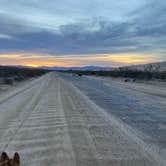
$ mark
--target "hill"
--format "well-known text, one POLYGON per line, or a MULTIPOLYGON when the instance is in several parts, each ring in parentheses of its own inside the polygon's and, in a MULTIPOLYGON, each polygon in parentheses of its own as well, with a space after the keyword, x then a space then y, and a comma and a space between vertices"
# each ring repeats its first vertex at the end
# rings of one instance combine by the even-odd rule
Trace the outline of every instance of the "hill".
POLYGON ((146 71, 154 71, 161 72, 166 71, 166 61, 162 62, 152 63, 140 65, 136 65, 121 67, 121 69, 123 69, 135 70, 146 71))

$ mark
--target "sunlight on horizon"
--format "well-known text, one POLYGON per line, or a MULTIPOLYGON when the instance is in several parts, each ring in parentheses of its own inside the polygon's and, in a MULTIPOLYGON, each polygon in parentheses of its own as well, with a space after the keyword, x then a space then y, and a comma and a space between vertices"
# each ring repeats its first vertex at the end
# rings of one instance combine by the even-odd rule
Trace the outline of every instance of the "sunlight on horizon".
POLYGON ((129 65, 143 64, 150 63, 158 61, 158 59, 157 58, 147 54, 143 54, 131 53, 111 54, 107 54, 87 55, 57 55, 43 54, 23 53, 14 53, 12 54, 0 54, 0 65, 6 65, 17 66, 15 65, 24 66, 36 67, 47 66, 49 67, 54 66, 61 66, 65 67, 78 66, 96 65, 103 66, 110 66, 115 67, 129 65))

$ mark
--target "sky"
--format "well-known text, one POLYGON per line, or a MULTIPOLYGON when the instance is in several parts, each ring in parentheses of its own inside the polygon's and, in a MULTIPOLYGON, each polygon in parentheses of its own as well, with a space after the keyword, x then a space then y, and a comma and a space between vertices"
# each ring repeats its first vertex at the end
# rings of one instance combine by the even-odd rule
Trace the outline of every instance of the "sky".
POLYGON ((115 67, 127 65, 166 61, 166 1, 162 0, 117 0, 60 0, 47 0, 0 0, 0 65, 23 65, 36 67, 41 66, 81 66, 94 65, 115 67))

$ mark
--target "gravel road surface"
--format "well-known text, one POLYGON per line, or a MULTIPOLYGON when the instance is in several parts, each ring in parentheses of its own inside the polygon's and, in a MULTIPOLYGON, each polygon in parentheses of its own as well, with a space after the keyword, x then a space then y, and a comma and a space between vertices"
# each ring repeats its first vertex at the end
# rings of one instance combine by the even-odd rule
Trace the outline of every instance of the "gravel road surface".
POLYGON ((131 100, 128 95, 134 95, 129 90, 125 90, 119 85, 114 89, 115 84, 110 86, 107 82, 92 78, 82 77, 53 73, 49 73, 37 79, 27 82, 23 85, 0 95, 0 151, 6 151, 12 155, 17 150, 21 156, 21 166, 160 166, 164 166, 165 162, 165 134, 166 128, 165 126, 164 97, 160 97, 161 99, 157 110, 158 114, 155 111, 156 107, 152 110, 150 108, 154 106, 150 104, 152 98, 149 102, 149 109, 151 110, 147 115, 148 107, 143 109, 143 105, 146 106, 147 102, 141 103, 138 99, 142 97, 139 91, 131 100), (160 127, 163 132, 159 131, 155 125, 159 125, 160 120, 160 127), (146 116, 144 117, 142 112, 145 112, 146 116), (150 123, 153 119, 156 123, 150 123), (144 124, 146 120, 148 124, 144 124), (136 124, 134 126, 134 120, 136 124))

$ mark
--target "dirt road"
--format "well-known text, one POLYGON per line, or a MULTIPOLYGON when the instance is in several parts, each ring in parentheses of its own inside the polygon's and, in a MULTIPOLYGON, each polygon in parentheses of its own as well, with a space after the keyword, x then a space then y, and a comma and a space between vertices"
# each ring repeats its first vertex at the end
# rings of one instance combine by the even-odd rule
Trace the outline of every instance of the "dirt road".
POLYGON ((111 166, 156 166, 164 165, 165 161, 162 155, 148 147, 145 141, 137 136, 132 127, 128 125, 112 114, 107 112, 105 109, 96 104, 84 93, 80 89, 74 85, 74 81, 65 76, 59 76, 59 74, 54 73, 50 73, 28 83, 21 87, 0 96, 0 151, 7 151, 12 154, 14 151, 18 151, 21 155, 22 166, 111 166))

